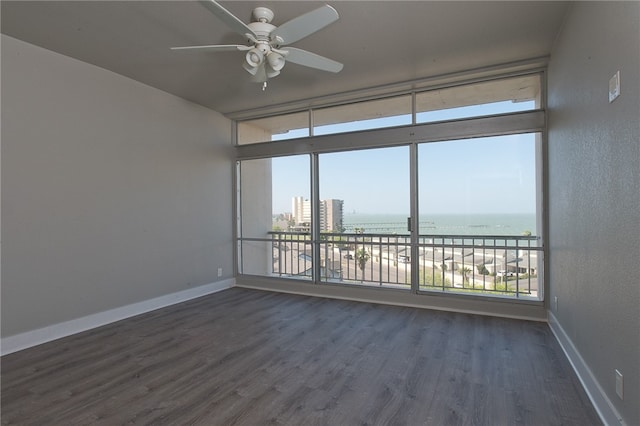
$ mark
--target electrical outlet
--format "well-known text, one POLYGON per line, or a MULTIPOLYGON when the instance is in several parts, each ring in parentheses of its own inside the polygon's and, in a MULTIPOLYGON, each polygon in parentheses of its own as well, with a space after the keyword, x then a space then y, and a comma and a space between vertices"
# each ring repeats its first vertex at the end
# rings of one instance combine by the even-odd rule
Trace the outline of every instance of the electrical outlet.
POLYGON ((218 268, 217 269, 217 275, 218 277, 222 277, 223 273, 222 268, 220 267, 218 268))
POLYGON ((621 398, 619 399, 624 399, 624 387, 623 376, 621 372, 616 369, 615 371, 616 383, 616 394, 621 398))
POLYGON ((554 311, 558 312, 558 298, 556 295, 554 298, 554 311))

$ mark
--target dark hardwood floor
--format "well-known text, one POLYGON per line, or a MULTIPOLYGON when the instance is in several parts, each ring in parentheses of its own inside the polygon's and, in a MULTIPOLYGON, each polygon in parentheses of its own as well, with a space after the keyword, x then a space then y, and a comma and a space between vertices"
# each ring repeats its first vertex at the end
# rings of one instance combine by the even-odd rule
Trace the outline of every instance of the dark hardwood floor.
POLYGON ((541 323, 299 296, 235 288, 1 357, 1 424, 40 425, 119 424, 286 425, 583 425, 601 424, 597 415, 546 323, 541 323))

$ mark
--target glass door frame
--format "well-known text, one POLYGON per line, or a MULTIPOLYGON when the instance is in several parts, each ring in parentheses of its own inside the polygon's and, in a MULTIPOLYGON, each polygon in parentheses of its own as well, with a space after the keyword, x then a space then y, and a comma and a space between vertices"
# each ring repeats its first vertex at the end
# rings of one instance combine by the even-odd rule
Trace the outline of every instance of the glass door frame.
MULTIPOLYGON (((544 135, 545 123, 545 114, 543 109, 530 111, 432 123, 421 124, 332 135, 325 135, 246 145, 236 147, 237 160, 268 158, 290 155, 309 154, 311 166, 312 232, 313 260, 313 283, 321 283, 320 244, 320 228, 318 219, 320 215, 319 196, 319 154, 398 146, 409 146, 410 154, 409 164, 410 170, 410 215, 409 222, 411 226, 410 236, 411 264, 411 292, 416 293, 425 293, 419 290, 419 269, 416 265, 419 257, 418 166, 418 145, 423 143, 491 136, 538 132, 544 135)), ((543 191, 543 187, 539 187, 538 191, 543 191)))

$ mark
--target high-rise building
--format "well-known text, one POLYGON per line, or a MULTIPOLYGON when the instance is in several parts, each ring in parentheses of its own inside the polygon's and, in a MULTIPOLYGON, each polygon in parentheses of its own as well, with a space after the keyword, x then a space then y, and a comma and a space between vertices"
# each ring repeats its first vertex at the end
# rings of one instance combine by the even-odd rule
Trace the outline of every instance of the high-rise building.
MULTIPOLYGON (((331 199, 320 201, 320 217, 319 223, 321 232, 340 232, 343 228, 343 200, 331 199)), ((302 197, 294 197, 292 200, 292 213, 296 228, 300 229, 304 228, 309 229, 311 222, 311 201, 302 197)))
POLYGON ((296 226, 311 223, 311 201, 303 197, 299 196, 292 199, 292 213, 294 222, 296 226))
POLYGON ((320 201, 320 227, 321 231, 332 232, 341 232, 343 229, 343 200, 330 199, 320 201))

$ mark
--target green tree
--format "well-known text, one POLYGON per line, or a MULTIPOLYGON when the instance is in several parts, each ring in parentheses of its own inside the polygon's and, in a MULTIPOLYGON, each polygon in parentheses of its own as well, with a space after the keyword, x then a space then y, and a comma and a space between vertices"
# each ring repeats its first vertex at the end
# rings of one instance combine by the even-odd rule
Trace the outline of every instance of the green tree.
POLYGON ((364 273, 366 265, 370 258, 370 254, 363 248, 360 249, 355 252, 355 258, 357 262, 359 269, 361 269, 364 279, 364 273))
POLYGON ((479 274, 485 275, 489 275, 489 271, 488 270, 484 264, 478 264, 477 266, 477 270, 479 274))
POLYGON ((421 286, 430 287, 450 287, 451 285, 449 279, 443 278, 443 274, 436 270, 435 274, 432 268, 421 268, 419 274, 419 280, 421 286))
POLYGON ((471 269, 465 266, 458 268, 458 271, 463 278, 463 284, 466 283, 468 284, 469 282, 468 275, 471 271, 471 269))

